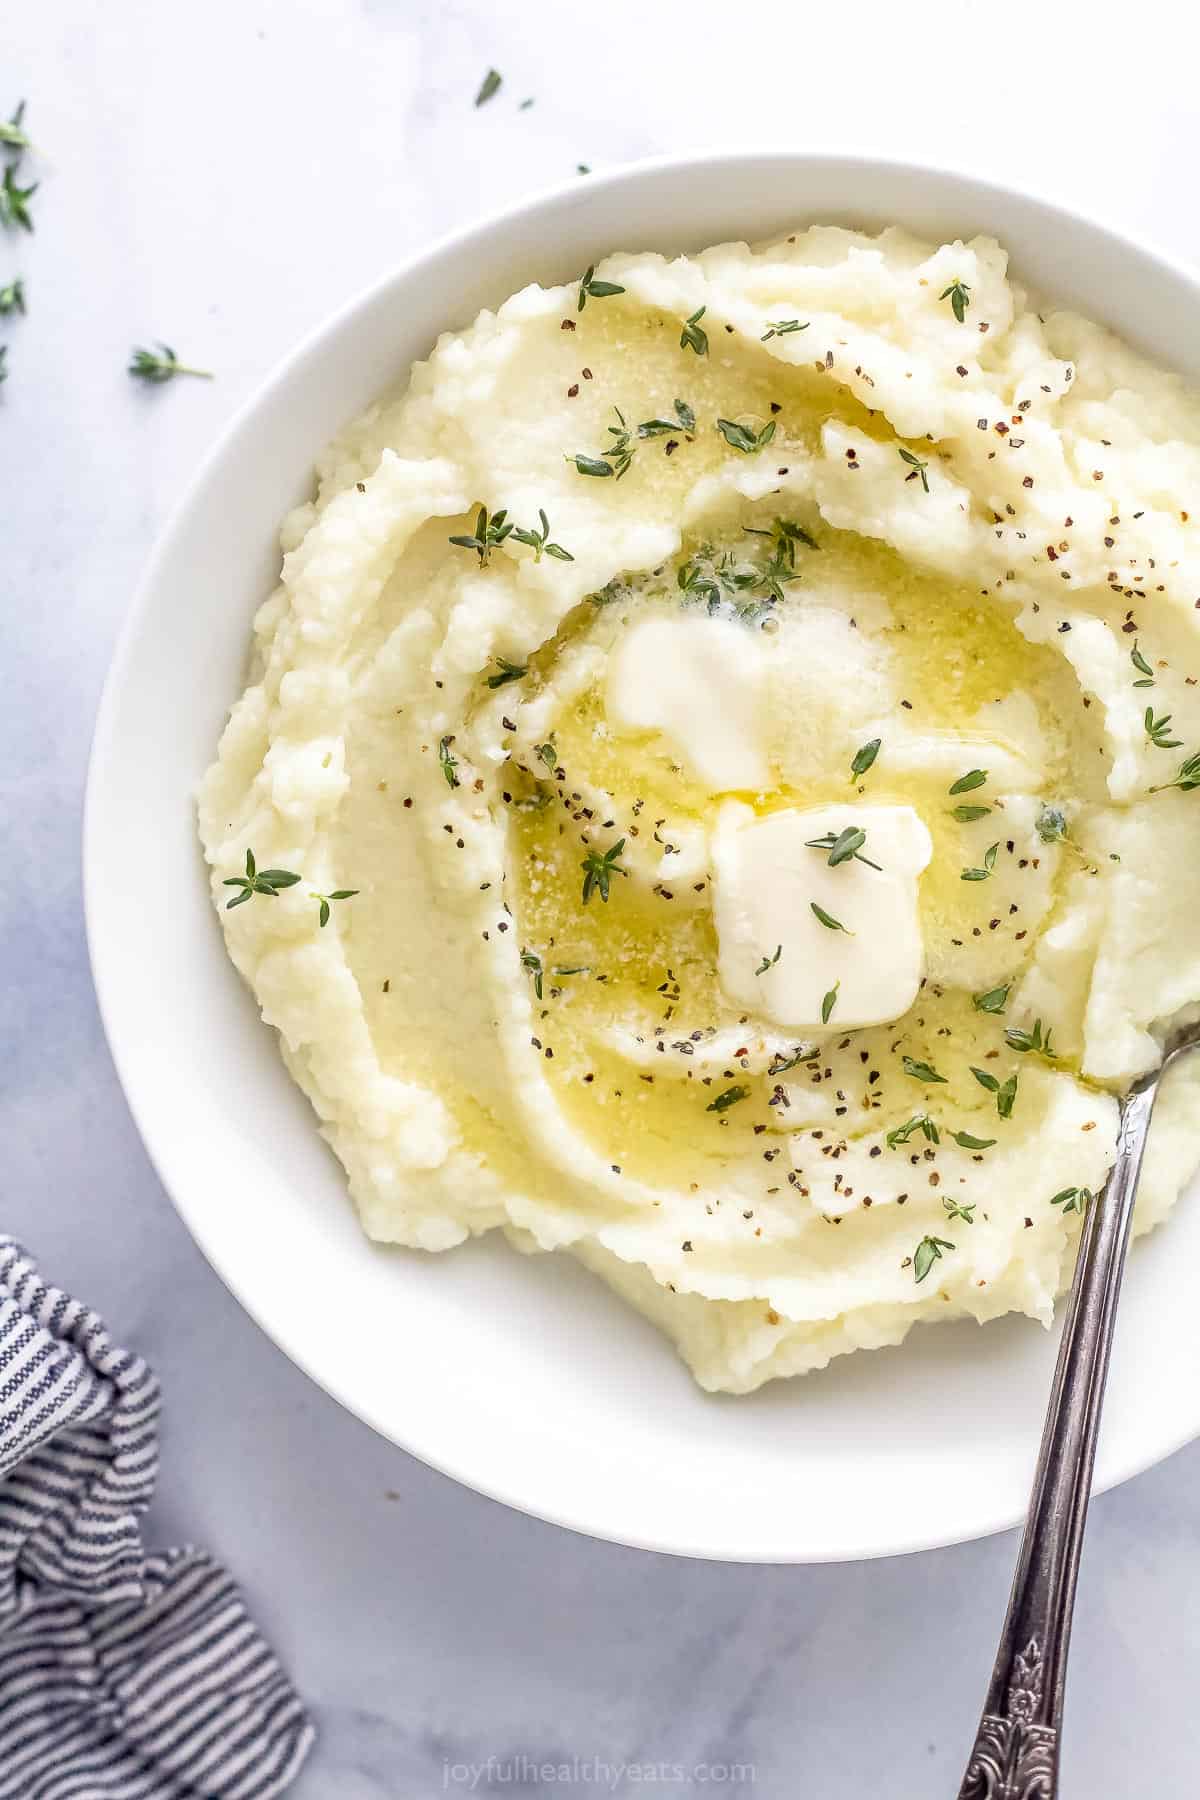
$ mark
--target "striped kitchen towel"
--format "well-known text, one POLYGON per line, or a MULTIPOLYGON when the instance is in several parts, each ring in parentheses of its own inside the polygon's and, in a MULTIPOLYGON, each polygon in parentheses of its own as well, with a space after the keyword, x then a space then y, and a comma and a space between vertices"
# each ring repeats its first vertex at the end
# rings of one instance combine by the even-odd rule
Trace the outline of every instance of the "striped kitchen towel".
POLYGON ((140 1358, 115 1346, 99 1316, 44 1281, 20 1245, 0 1236, 0 1800, 265 1800, 286 1790, 310 1749, 313 1730, 275 1655, 254 1626, 230 1577, 203 1552, 187 1549, 153 1555, 143 1550, 138 1525, 156 1484, 159 1395, 155 1377, 140 1358))

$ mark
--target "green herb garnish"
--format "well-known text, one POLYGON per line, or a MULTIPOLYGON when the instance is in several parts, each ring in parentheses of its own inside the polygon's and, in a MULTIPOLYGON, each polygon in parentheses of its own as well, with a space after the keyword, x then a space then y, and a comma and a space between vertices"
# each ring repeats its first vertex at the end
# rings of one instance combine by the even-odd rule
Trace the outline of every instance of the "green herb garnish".
POLYGON ((258 870, 253 851, 247 848, 244 875, 225 879, 222 885, 241 889, 239 893, 227 902, 226 911, 249 901, 256 893, 275 898, 280 890, 294 886, 301 878, 298 874, 282 869, 258 870))
POLYGON ((955 1131, 950 1134, 955 1142, 965 1149, 973 1151, 982 1151, 994 1146, 997 1140, 977 1138, 964 1131, 955 1131))
POLYGON ((323 928, 328 925, 331 915, 331 903, 354 897, 358 894, 359 890, 335 890, 327 895, 314 892, 311 897, 319 902, 319 926, 323 928))
POLYGON ((822 925, 828 929, 850 935, 856 935, 814 901, 810 901, 810 907, 813 914, 822 925))
POLYGON ((496 94, 502 85, 502 78, 499 72, 493 68, 489 68, 484 77, 474 101, 474 105, 477 109, 482 106, 496 94))
POLYGON ((584 310, 588 298, 598 298, 615 296, 627 292, 623 286, 606 281, 594 279, 594 265, 590 265, 580 283, 577 308, 580 313, 584 310))
POLYGON ((950 299, 953 313, 958 322, 963 323, 966 310, 970 303, 970 287, 960 280, 956 280, 945 289, 939 297, 940 300, 950 299))
POLYGON ((457 760, 449 749, 453 739, 451 735, 442 736, 438 746, 438 758, 442 772, 449 787, 456 788, 461 784, 455 772, 458 766, 457 760))
POLYGON ((715 1097, 706 1107, 707 1112, 721 1113, 748 1097, 750 1093, 749 1087, 744 1085, 735 1085, 724 1090, 715 1097))
POLYGON ((26 103, 22 98, 8 121, 0 121, 0 144, 7 149, 14 149, 20 151, 33 149, 32 142, 23 129, 23 119, 26 103))
POLYGON ((978 1203, 960 1203, 947 1196, 943 1196, 943 1205, 951 1221, 958 1220, 971 1226, 975 1222, 974 1215, 978 1203))
POLYGON ((686 434, 694 432, 696 421, 694 410, 681 399, 674 399, 675 419, 655 418, 639 424, 637 428, 637 435, 642 439, 673 434, 679 432, 686 434))
POLYGON ((915 1280, 919 1283, 926 1278, 935 1261, 940 1260, 944 1251, 955 1248, 953 1241, 943 1240, 935 1236, 925 1236, 919 1243, 913 1258, 915 1280))
POLYGON ((605 902, 609 900, 611 875, 616 874, 627 876, 629 872, 620 866, 618 860, 626 841, 623 836, 618 842, 602 853, 590 849, 581 863, 584 873, 582 889, 582 901, 586 906, 593 892, 598 892, 601 900, 605 902))
POLYGON ((810 322, 801 323, 797 318, 777 321, 768 321, 768 329, 762 336, 761 341, 765 342, 775 336, 791 334, 809 328, 810 322))
POLYGON ((1191 791, 1200 785, 1200 753, 1192 755, 1181 764, 1176 775, 1171 782, 1153 787, 1149 790, 1152 794, 1173 787, 1177 787, 1182 791, 1191 791))
POLYGON ((1018 1077, 1015 1072, 1002 1085, 995 1076, 975 1066, 971 1066, 971 1072, 978 1082, 988 1091, 994 1095, 999 1115, 1004 1118, 1011 1117, 1018 1086, 1018 1077))
POLYGON ((817 848, 828 851, 828 866, 835 867, 852 858, 858 860, 880 872, 881 866, 859 853, 866 840, 866 833, 860 828, 851 826, 844 829, 836 835, 831 831, 814 840, 806 840, 805 847, 817 848))
POLYGON ((905 479, 910 481, 919 477, 925 492, 929 493, 929 485, 927 477, 928 462, 918 457, 903 446, 898 446, 898 454, 905 463, 911 466, 910 473, 905 479))
POLYGON ((906 1054, 902 1059, 902 1065, 905 1073, 911 1077, 927 1084, 947 1084, 947 1078, 940 1074, 929 1063, 917 1060, 906 1054))
POLYGON ((988 879, 994 872, 995 864, 998 852, 999 844, 994 842, 985 852, 982 867, 967 868, 961 871, 960 880, 975 882, 988 879))
POLYGON ((524 677, 528 672, 527 666, 517 665, 500 656, 496 656, 494 660, 498 666, 498 672, 487 676, 486 684, 489 689, 498 689, 524 677))
POLYGON ((1065 840, 1068 834, 1068 823, 1065 813, 1059 808, 1046 804, 1040 808, 1036 822, 1036 828, 1039 838, 1047 844, 1065 840))
POLYGON ((24 189, 17 185, 15 175, 17 164, 10 161, 5 167, 0 185, 0 224, 10 228, 19 227, 29 232, 33 231, 34 227, 28 204, 39 184, 35 183, 24 189))
POLYGON ((141 346, 133 349, 127 372, 134 377, 152 384, 163 384, 178 375, 187 375, 211 380, 213 372, 180 363, 173 349, 160 341, 158 354, 141 346))
POLYGON ((558 763, 557 751, 553 732, 545 742, 534 746, 536 754, 545 767, 553 774, 557 770, 558 763))
POLYGON ((622 478, 631 464, 637 446, 631 442, 632 435, 620 410, 614 406, 614 411, 619 422, 618 426, 608 426, 608 431, 615 441, 597 457, 578 454, 566 457, 568 461, 573 461, 579 473, 596 477, 614 476, 618 479, 622 478))
POLYGON ((507 509, 501 509, 489 516, 486 506, 481 505, 476 518, 474 532, 470 534, 457 534, 449 537, 448 542, 458 547, 474 550, 478 554, 480 568, 487 566, 492 549, 505 541, 514 530, 514 526, 507 518, 507 509))
POLYGON ((520 958, 522 967, 532 973, 534 978, 533 984, 536 997, 540 1002, 543 998, 543 966, 540 956, 528 950, 522 950, 520 958))
POLYGON ((1171 727, 1171 714, 1166 714, 1156 717, 1153 708, 1149 706, 1145 709, 1144 720, 1145 731, 1150 741, 1155 747, 1166 749, 1181 747, 1182 740, 1171 739, 1166 735, 1171 727))
POLYGON ((775 436, 776 420, 770 419, 757 433, 736 421, 718 417, 716 427, 729 445, 743 454, 754 454, 766 446, 775 436))
POLYGON ((1149 687, 1154 685, 1154 679, 1153 670, 1140 651, 1138 642, 1136 639, 1130 655, 1134 667, 1144 679, 1137 680, 1132 684, 1135 689, 1149 687))
POLYGON ((861 746, 856 753, 851 763, 851 781, 857 779, 869 771, 876 759, 881 746, 881 739, 876 738, 861 746))
POLYGON ((998 987, 973 995, 972 1002, 975 1010, 990 1014, 1004 1014, 1011 986, 1011 982, 998 987))
POLYGON ((1009 1028, 1005 1034, 1005 1040, 1008 1046, 1019 1053, 1032 1053, 1037 1054, 1048 1060, 1058 1060, 1057 1055, 1052 1046, 1052 1033, 1050 1028, 1043 1030, 1042 1021, 1038 1017, 1031 1031, 1018 1028, 1009 1028))
POLYGON ((821 1019, 823 1024, 828 1024, 836 1005, 840 984, 840 979, 823 997, 821 1008, 821 1019))
POLYGON ((697 356, 706 356, 708 352, 708 339, 706 331, 700 326, 699 322, 706 312, 706 306, 702 306, 683 323, 679 342, 681 349, 691 349, 697 356))
POLYGON ((4 316, 17 312, 24 314, 26 310, 24 294, 24 286, 22 278, 17 278, 8 284, 0 288, 0 316, 4 316))
POLYGON ((889 1148, 893 1149, 907 1143, 915 1131, 920 1130, 926 1140, 935 1145, 940 1143, 940 1132, 934 1120, 927 1114, 916 1114, 904 1124, 888 1132, 885 1140, 889 1148))
POLYGON ((956 780, 948 789, 950 796, 975 790, 985 784, 988 774, 987 770, 974 769, 956 780))
POLYGON ((512 534, 514 541, 533 548, 535 563, 540 562, 544 554, 557 560, 574 561, 573 555, 558 544, 548 541, 550 529, 545 511, 539 508, 540 531, 533 528, 514 528, 512 534))
POLYGON ((1075 1212, 1082 1214, 1093 1198, 1092 1191, 1085 1187, 1068 1187, 1058 1192, 1050 1201, 1050 1206, 1061 1206, 1064 1213, 1075 1212))
POLYGON ((764 955, 762 962, 754 972, 756 976, 760 976, 778 963, 782 954, 782 944, 776 946, 776 950, 773 955, 764 955))
POLYGON ((970 823, 988 815, 992 809, 987 805, 979 805, 961 804, 950 811, 952 816, 958 823, 970 823))

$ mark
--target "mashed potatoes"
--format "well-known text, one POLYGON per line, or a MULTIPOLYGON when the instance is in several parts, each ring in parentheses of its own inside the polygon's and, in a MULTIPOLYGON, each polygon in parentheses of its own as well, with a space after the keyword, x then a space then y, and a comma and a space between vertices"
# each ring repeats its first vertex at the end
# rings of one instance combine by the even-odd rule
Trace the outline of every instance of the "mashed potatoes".
MULTIPOLYGON (((754 250, 733 243, 690 258, 612 255, 572 288, 528 288, 439 345, 405 390, 350 426, 320 461, 318 497, 285 522, 282 582, 257 615, 254 669, 200 792, 201 831, 228 945, 344 1167, 365 1228, 374 1239, 438 1251, 498 1226, 523 1251, 569 1249, 668 1332, 704 1387, 742 1392, 858 1347, 897 1343, 918 1319, 1052 1314, 1085 1204, 1112 1162, 1120 1091, 1158 1059, 1163 1031, 1200 997, 1200 801, 1188 778, 1200 735, 1200 408, 1180 386, 1085 320, 1032 306, 991 239, 942 246, 818 227, 754 250)), ((1168 1081, 1143 1175, 1142 1228, 1162 1217, 1198 1158, 1188 1122, 1197 1076, 1168 1081)))

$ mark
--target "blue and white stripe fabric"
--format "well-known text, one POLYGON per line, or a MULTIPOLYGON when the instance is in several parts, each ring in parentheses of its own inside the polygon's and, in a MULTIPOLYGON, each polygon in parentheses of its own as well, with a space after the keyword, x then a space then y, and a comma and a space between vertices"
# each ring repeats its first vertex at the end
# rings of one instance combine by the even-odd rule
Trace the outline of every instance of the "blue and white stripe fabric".
POLYGON ((142 1359, 115 1346, 99 1316, 44 1281, 20 1245, 0 1236, 0 1800, 266 1800, 285 1791, 311 1747, 313 1730, 275 1655, 254 1626, 230 1577, 203 1552, 188 1549, 153 1555, 143 1549, 138 1522, 151 1498, 157 1471, 158 1386, 142 1359))

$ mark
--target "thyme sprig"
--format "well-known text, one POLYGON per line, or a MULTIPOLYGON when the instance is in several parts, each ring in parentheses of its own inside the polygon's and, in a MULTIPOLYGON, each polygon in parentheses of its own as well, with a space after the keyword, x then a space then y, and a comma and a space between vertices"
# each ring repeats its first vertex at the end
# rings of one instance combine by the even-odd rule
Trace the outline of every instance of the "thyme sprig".
POLYGON ((18 277, 0 289, 0 316, 5 316, 17 312, 24 314, 26 310, 23 279, 18 277))
POLYGON ((438 758, 442 773, 450 789, 459 788, 460 782, 456 772, 458 763, 450 748, 453 741, 452 734, 441 737, 438 747, 438 758))
POLYGON ((6 149, 20 152, 33 149, 32 141, 23 129, 23 120, 27 101, 21 99, 8 121, 0 121, 0 145, 6 149))
POLYGON ((907 482, 919 477, 926 495, 930 492, 927 474, 928 462, 918 457, 904 446, 898 446, 898 454, 903 461, 910 466, 910 473, 905 478, 907 482))
POLYGON ((548 541, 550 529, 546 513, 543 509, 539 509, 540 528, 514 527, 512 533, 514 541, 534 549, 534 563, 541 562, 543 554, 555 559, 569 562, 574 561, 574 556, 558 543, 548 541))
POLYGON ((1191 791, 1200 785, 1200 753, 1195 753, 1181 763, 1175 777, 1169 782, 1152 787, 1149 791, 1155 793, 1176 787, 1185 792, 1191 791))
POLYGON ((801 322, 796 318, 768 322, 768 330, 762 334, 761 341, 765 342, 776 336, 792 334, 809 328, 811 321, 801 322))
POLYGON ((1152 668, 1140 651, 1139 644, 1136 638, 1130 654, 1134 667, 1143 678, 1134 681, 1132 685, 1136 689, 1154 686, 1154 676, 1152 668))
POLYGON ((978 1202, 972 1203, 961 1203, 948 1196, 943 1196, 943 1205, 950 1221, 961 1221, 971 1226, 975 1221, 974 1216, 978 1202))
POLYGON ((948 791, 951 796, 975 790, 985 784, 988 774, 987 770, 973 769, 959 778, 949 787, 948 791))
POLYGON ((29 203, 39 184, 35 183, 23 188, 18 185, 16 179, 17 162, 11 160, 5 166, 0 184, 0 223, 8 228, 20 228, 33 233, 34 226, 29 207, 29 203))
POLYGON ((866 832, 858 827, 849 826, 836 835, 831 831, 814 840, 806 840, 805 846, 828 851, 828 866, 835 867, 848 860, 856 859, 881 872, 881 866, 861 854, 861 850, 866 841, 866 832))
POLYGON ((1012 982, 972 995, 972 1003, 975 1010, 990 1014, 1004 1014, 1012 982))
POLYGON ((1005 1041, 1012 1050, 1024 1054, 1032 1053, 1050 1061, 1058 1061, 1058 1054, 1052 1046, 1052 1031, 1050 1027, 1043 1028, 1042 1020, 1038 1017, 1031 1030, 1013 1027, 1006 1030, 1005 1041))
POLYGON ((979 882, 990 878, 994 872, 999 846, 998 842, 988 847, 984 854, 982 866, 962 869, 960 876, 961 881, 979 882))
POLYGON ((706 1107, 706 1112, 721 1113, 750 1096, 750 1090, 748 1086, 739 1084, 729 1087, 717 1095, 706 1107))
POLYGON ((630 466, 637 448, 624 416, 620 409, 613 406, 619 425, 606 428, 615 441, 596 458, 580 453, 567 457, 566 461, 573 462, 579 474, 597 477, 611 477, 622 478, 630 466))
POLYGON ((627 292, 623 286, 607 281, 594 279, 594 264, 589 266, 580 283, 578 294, 577 312, 582 313, 589 298, 595 299, 619 295, 627 292))
POLYGON ((894 1149, 906 1144, 915 1132, 919 1130, 927 1142, 936 1145, 940 1143, 940 1131, 934 1120, 926 1112, 913 1115, 904 1125, 895 1128, 886 1134, 886 1143, 889 1148, 894 1149))
POLYGON ((1018 1075, 1014 1072, 1003 1084, 989 1072, 972 1065, 970 1071, 977 1081, 990 1093, 994 1096, 999 1116, 1006 1119, 1011 1117, 1018 1088, 1018 1075))
POLYGON ((941 1239, 932 1235, 927 1235, 920 1240, 913 1257, 913 1265, 915 1280, 918 1284, 925 1279, 936 1261, 941 1259, 944 1251, 955 1249, 953 1241, 941 1239))
POLYGON ((698 324, 707 311, 706 306, 702 306, 683 323, 679 343, 681 349, 690 349, 698 356, 707 356, 709 347, 707 332, 698 324))
POLYGON ((253 851, 248 848, 246 852, 244 875, 224 879, 223 886, 239 888, 238 894, 227 902, 226 910, 230 910, 245 903, 257 895, 276 897, 280 891, 298 883, 301 878, 299 874, 288 870, 272 868, 263 870, 258 869, 253 851))
POLYGON ((486 506, 481 505, 477 513, 474 533, 451 535, 447 541, 452 545, 477 552, 480 568, 487 567, 492 549, 504 542, 515 531, 515 525, 507 518, 507 509, 500 509, 490 516, 486 506))
POLYGON ((1061 1206, 1064 1214, 1071 1212, 1084 1213, 1088 1205, 1094 1197, 1091 1190, 1086 1187, 1073 1186, 1061 1190, 1049 1200, 1050 1205, 1056 1207, 1061 1206))
POLYGON ((320 928, 324 928, 329 922, 331 915, 331 902, 337 902, 357 896, 359 890, 335 890, 326 895, 314 892, 311 897, 319 902, 318 918, 320 928))
POLYGON ((181 374, 203 379, 212 379, 212 372, 181 363, 170 346, 160 341, 157 353, 144 347, 134 347, 127 372, 132 376, 153 385, 161 385, 181 374))
POLYGON ((1183 741, 1169 738, 1167 734, 1171 728, 1172 715, 1168 713, 1156 717, 1152 706, 1147 706, 1144 715, 1144 726, 1147 737, 1154 746, 1161 749, 1169 749, 1181 747, 1183 741))
POLYGON ((759 430, 755 431, 737 421, 719 417, 716 422, 716 428, 731 447, 746 455, 758 453, 775 437, 776 421, 769 419, 759 430))
POLYGON ((764 954, 762 961, 754 972, 755 976, 761 976, 780 961, 783 945, 778 944, 773 955, 764 954))
POLYGON ((627 840, 623 837, 605 851, 589 850, 581 862, 584 873, 582 888, 582 902, 586 905, 595 891, 603 902, 609 902, 611 875, 618 874, 626 878, 629 872, 620 865, 618 860, 627 840))
POLYGON ((696 423, 695 411, 683 399, 675 398, 674 403, 675 419, 654 418, 639 424, 637 428, 637 436, 643 439, 669 435, 680 432, 686 435, 694 432, 696 423))
POLYGON ((945 288, 939 297, 940 300, 950 299, 953 314, 959 323, 964 322, 966 310, 970 304, 970 286, 960 280, 956 280, 945 288))

